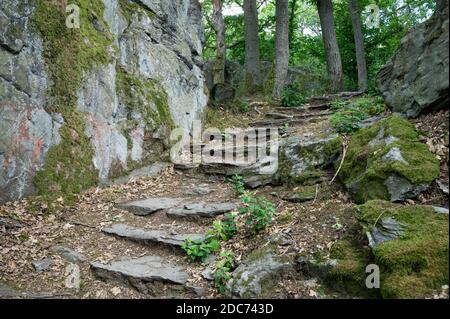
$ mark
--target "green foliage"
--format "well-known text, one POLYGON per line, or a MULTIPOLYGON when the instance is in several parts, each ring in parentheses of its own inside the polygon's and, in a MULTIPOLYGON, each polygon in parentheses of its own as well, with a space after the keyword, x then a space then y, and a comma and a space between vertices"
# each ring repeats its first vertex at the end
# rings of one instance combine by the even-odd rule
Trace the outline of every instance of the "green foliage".
POLYGON ((249 192, 244 195, 242 199, 244 206, 240 208, 240 213, 246 217, 246 225, 250 227, 256 233, 266 229, 272 220, 272 217, 276 210, 272 202, 267 199, 263 196, 255 198, 251 192, 249 192))
POLYGON ((213 253, 218 251, 220 248, 220 243, 216 236, 209 236, 204 239, 196 240, 189 239, 183 244, 182 248, 187 254, 192 261, 204 261, 207 257, 213 253))
POLYGON ((347 134, 355 132, 359 129, 359 123, 367 118, 381 114, 384 110, 384 105, 383 100, 379 97, 368 97, 370 96, 358 99, 350 104, 342 101, 334 101, 332 104, 331 109, 337 112, 330 118, 330 122, 337 132, 341 134, 347 134))
POLYGON ((236 217, 234 214, 230 213, 226 214, 223 221, 215 221, 213 224, 213 228, 209 233, 210 235, 223 241, 227 241, 231 239, 235 236, 237 232, 237 228, 236 217))
MULTIPOLYGON (((375 79, 378 72, 398 48, 401 39, 410 28, 427 19, 435 7, 435 0, 409 0, 402 2, 395 0, 358 0, 358 4, 363 30, 369 79, 369 88, 372 93, 376 91, 375 79), (364 9, 367 5, 376 3, 380 9, 380 25, 376 28, 370 28, 364 22, 368 16, 364 9)), ((319 18, 315 1, 289 0, 289 47, 290 65, 304 70, 314 74, 327 75, 326 68, 324 49, 319 18)), ((354 36, 347 1, 338 0, 333 2, 333 6, 337 37, 343 64, 346 88, 350 90, 357 89, 358 76, 355 51, 354 36)), ((259 9, 259 41, 262 61, 274 61, 275 51, 275 0, 263 2, 259 9)), ((243 22, 243 14, 225 16, 227 53, 227 59, 239 62, 243 65, 245 60, 245 48, 243 22)), ((211 22, 212 10, 211 1, 205 1, 203 5, 206 44, 203 57, 207 60, 214 58, 216 45, 214 28, 211 22)), ((223 0, 225 8, 235 3, 242 6, 243 0, 223 0)))
POLYGON ((298 107, 304 104, 306 99, 305 95, 301 92, 294 86, 288 86, 283 90, 281 105, 284 107, 298 107))
POLYGON ((241 196, 245 191, 245 187, 243 179, 243 177, 238 175, 234 175, 233 177, 229 179, 229 181, 231 184, 236 196, 241 196))
POLYGON ((233 268, 235 263, 234 260, 234 252, 227 250, 222 251, 217 262, 216 261, 215 270, 214 283, 214 287, 217 288, 218 292, 225 295, 227 281, 228 282, 231 278, 231 271, 233 268))

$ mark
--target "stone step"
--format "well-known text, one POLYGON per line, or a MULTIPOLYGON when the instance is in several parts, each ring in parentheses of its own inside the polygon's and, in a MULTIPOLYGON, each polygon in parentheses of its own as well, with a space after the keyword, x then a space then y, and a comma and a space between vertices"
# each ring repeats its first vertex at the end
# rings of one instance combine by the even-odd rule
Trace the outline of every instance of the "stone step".
POLYGON ((149 198, 142 200, 135 201, 119 204, 119 208, 129 211, 134 214, 138 216, 146 216, 154 213, 160 211, 168 209, 177 206, 185 199, 181 198, 164 198, 149 198))
POLYGON ((179 286, 183 286, 187 283, 188 275, 183 268, 168 262, 159 256, 152 256, 150 255, 134 259, 127 257, 117 261, 110 262, 109 264, 105 264, 98 262, 92 262, 90 266, 95 275, 103 280, 130 285, 134 288, 143 293, 148 293, 154 290, 155 284, 161 283, 166 284, 171 284, 179 286))
POLYGON ((250 126, 255 127, 259 126, 270 127, 276 127, 280 128, 284 126, 285 124, 296 125, 312 123, 315 123, 323 119, 328 115, 322 115, 324 116, 319 116, 307 118, 293 119, 284 119, 262 120, 251 123, 250 122, 250 126))
POLYGON ((205 203, 197 203, 195 204, 187 204, 180 208, 172 208, 167 211, 167 216, 172 217, 180 218, 187 217, 211 218, 234 210, 238 207, 232 203, 211 203, 213 204, 205 203))
POLYGON ((106 234, 115 236, 137 242, 147 245, 153 243, 158 243, 170 246, 176 247, 180 247, 184 244, 187 239, 196 240, 204 239, 205 235, 195 234, 174 234, 158 230, 150 230, 139 228, 132 226, 124 224, 115 224, 110 227, 102 229, 102 232, 106 234))

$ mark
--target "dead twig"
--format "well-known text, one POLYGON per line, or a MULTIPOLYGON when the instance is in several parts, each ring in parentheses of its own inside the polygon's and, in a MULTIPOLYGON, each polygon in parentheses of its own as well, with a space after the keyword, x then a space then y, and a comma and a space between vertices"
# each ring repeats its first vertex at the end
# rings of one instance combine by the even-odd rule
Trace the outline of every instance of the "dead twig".
POLYGON ((339 167, 330 183, 331 184, 333 183, 339 174, 345 160, 347 152, 348 146, 350 139, 348 136, 344 136, 343 143, 343 153, 341 162, 339 167))
POLYGON ((314 200, 312 204, 313 206, 317 201, 319 188, 319 184, 316 184, 316 191, 314 200))

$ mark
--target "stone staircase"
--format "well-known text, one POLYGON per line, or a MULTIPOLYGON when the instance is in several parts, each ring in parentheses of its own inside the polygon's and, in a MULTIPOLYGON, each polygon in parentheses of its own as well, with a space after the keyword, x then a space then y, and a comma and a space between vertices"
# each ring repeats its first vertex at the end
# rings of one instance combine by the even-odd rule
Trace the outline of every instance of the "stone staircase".
POLYGON ((189 220, 194 223, 202 221, 211 224, 214 217, 235 210, 238 206, 231 202, 208 202, 201 198, 196 197, 199 192, 192 192, 192 196, 182 198, 176 197, 155 197, 122 203, 116 205, 128 213, 142 220, 163 215, 167 218, 173 219, 173 223, 166 229, 150 229, 124 223, 115 223, 107 227, 102 228, 101 232, 106 236, 111 236, 120 240, 136 243, 148 248, 148 254, 134 258, 127 256, 105 263, 94 261, 90 263, 90 268, 96 277, 112 284, 129 286, 150 297, 176 297, 197 298, 202 296, 205 292, 206 287, 189 285, 189 274, 186 264, 182 265, 170 260, 174 252, 184 254, 181 249, 186 240, 201 240, 207 235, 200 231, 192 233, 182 233, 176 230, 175 225, 189 220))

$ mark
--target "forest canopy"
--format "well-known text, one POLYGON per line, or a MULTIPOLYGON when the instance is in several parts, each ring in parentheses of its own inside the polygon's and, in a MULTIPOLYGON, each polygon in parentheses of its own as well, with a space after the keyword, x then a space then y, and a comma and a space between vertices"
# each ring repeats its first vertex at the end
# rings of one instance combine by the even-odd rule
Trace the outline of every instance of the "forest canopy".
MULTIPOLYGON (((360 16, 366 56, 369 87, 369 91, 375 90, 375 76, 380 69, 394 53, 398 47, 401 39, 411 27, 429 18, 434 11, 436 5, 434 0, 358 0, 357 4, 360 9, 360 16), (370 9, 374 4, 379 8, 379 23, 373 23, 376 12, 370 9)), ((327 73, 324 48, 319 17, 315 1, 311 0, 289 0, 289 65, 325 75, 327 73)), ((358 73, 355 52, 355 42, 349 8, 348 0, 332 0, 337 39, 342 60, 345 88, 350 91, 358 88, 358 73)), ((223 0, 223 11, 225 26, 226 56, 228 60, 245 63, 245 49, 243 0, 223 0)), ((257 0, 259 27, 259 43, 261 55, 261 61, 275 61, 276 0, 257 0)), ((212 0, 203 0, 205 35, 205 43, 204 56, 205 60, 213 60, 216 55, 216 36, 213 23, 211 18, 213 9, 212 0)))

